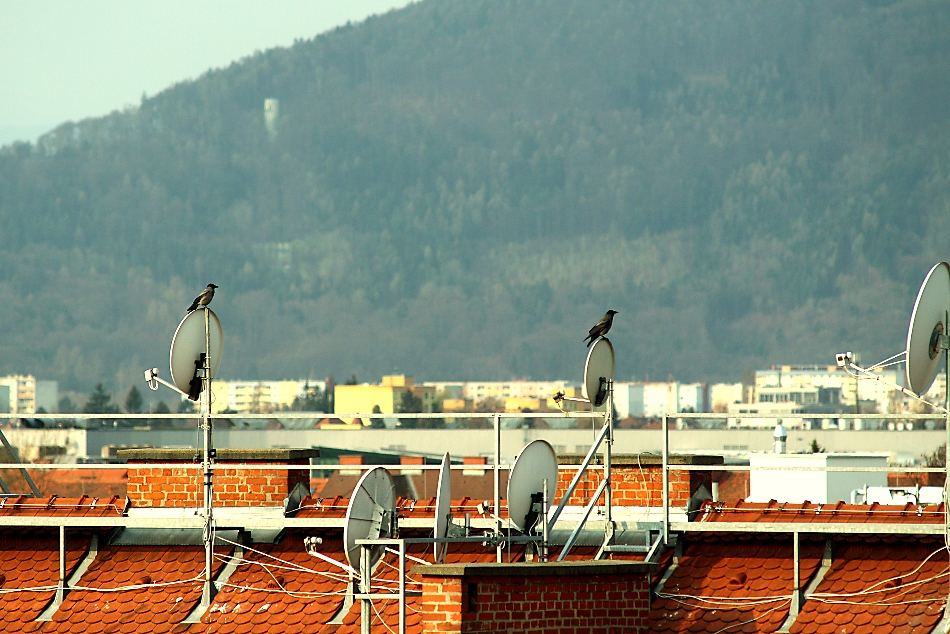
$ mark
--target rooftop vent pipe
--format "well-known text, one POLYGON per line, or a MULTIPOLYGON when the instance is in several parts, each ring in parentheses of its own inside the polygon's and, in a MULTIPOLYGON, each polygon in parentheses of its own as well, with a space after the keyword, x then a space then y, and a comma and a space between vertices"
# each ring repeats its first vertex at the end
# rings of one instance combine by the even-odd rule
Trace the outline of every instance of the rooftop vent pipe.
POLYGON ((773 435, 775 442, 775 454, 785 454, 786 452, 787 439, 788 435, 787 431, 781 423, 776 425, 773 435))

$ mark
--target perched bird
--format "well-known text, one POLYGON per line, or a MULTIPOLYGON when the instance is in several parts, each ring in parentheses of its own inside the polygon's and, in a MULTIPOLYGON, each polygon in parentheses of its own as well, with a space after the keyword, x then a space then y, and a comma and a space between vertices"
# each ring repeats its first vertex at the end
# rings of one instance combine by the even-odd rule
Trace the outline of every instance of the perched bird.
POLYGON ((212 301, 215 290, 218 286, 214 284, 209 284, 195 299, 186 312, 186 314, 195 310, 200 306, 207 306, 212 301))
POLYGON ((614 310, 608 310, 602 319, 593 326, 589 331, 589 335, 584 340, 589 340, 586 347, 590 347, 594 340, 607 334, 612 325, 613 316, 618 312, 614 310))

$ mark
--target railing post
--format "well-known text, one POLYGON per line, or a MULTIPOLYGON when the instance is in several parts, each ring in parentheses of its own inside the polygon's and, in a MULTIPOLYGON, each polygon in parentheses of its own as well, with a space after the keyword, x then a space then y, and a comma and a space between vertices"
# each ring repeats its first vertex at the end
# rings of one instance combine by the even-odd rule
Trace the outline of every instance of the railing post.
POLYGON ((406 634, 406 544, 405 540, 400 540, 399 545, 399 628, 398 630, 399 634, 406 634))
POLYGON ((59 529, 59 580, 56 595, 56 601, 60 603, 64 600, 65 593, 66 573, 66 560, 65 537, 65 526, 60 524, 59 529))
POLYGON ((669 460, 669 441, 668 418, 665 413, 662 418, 663 436, 662 465, 662 492, 663 514, 663 544, 665 548, 669 543, 669 507, 670 503, 669 494, 669 476, 668 472, 669 460))

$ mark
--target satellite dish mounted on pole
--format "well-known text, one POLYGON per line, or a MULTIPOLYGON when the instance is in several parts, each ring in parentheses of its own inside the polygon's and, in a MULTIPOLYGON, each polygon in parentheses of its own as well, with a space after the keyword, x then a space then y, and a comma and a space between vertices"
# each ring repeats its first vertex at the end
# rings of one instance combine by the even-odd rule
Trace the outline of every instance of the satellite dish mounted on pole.
POLYGON ((172 384, 158 377, 158 367, 145 370, 145 379, 150 389, 157 390, 160 383, 195 402, 199 400, 200 426, 204 433, 203 462, 203 513, 205 521, 204 540, 206 554, 205 579, 202 600, 203 605, 210 605, 214 592, 212 577, 214 520, 213 515, 213 463, 215 455, 212 432, 213 426, 211 411, 211 381, 220 366, 224 344, 223 328, 216 314, 204 303, 186 315, 177 328, 170 347, 170 368, 172 384))

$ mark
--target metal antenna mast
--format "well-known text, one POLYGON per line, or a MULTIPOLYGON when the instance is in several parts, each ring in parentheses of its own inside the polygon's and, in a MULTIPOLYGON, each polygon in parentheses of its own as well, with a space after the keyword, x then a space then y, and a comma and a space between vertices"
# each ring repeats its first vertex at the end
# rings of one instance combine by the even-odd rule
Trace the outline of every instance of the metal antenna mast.
POLYGON ((202 600, 204 604, 209 606, 214 594, 212 575, 214 530, 213 507, 213 467, 214 453, 212 432, 211 399, 211 376, 210 311, 206 304, 204 308, 205 340, 205 350, 201 369, 202 391, 202 399, 201 403, 203 436, 204 507, 205 581, 202 600))

